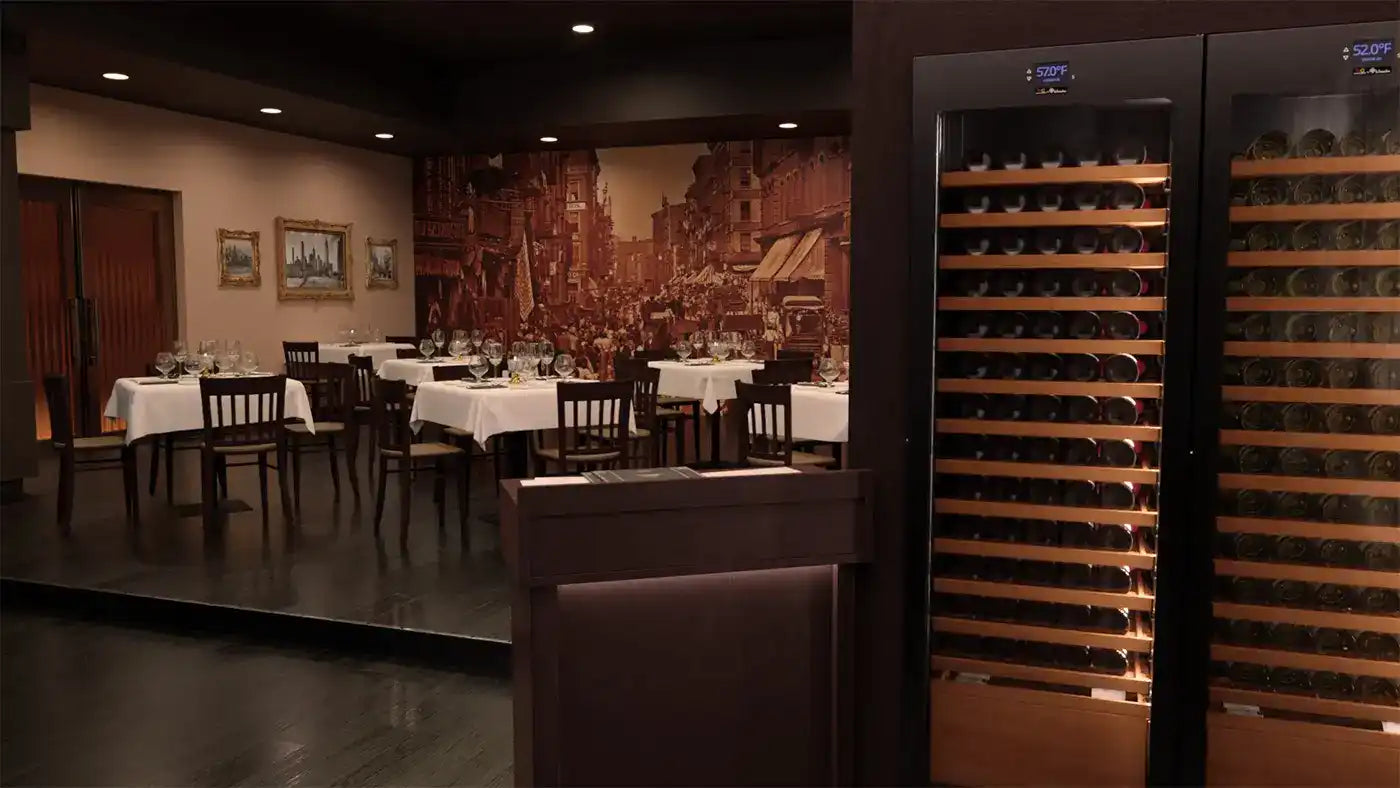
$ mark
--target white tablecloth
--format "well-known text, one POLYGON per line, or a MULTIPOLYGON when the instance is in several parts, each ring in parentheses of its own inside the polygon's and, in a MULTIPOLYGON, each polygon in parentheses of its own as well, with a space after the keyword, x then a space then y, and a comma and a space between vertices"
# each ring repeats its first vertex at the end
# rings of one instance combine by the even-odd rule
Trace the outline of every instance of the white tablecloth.
POLYGON ((729 361, 704 365, 698 365, 675 361, 653 361, 648 365, 661 371, 657 393, 664 395, 699 399, 707 412, 715 412, 723 401, 734 399, 736 395, 735 381, 751 383, 753 370, 763 369, 763 364, 744 361, 729 361))
POLYGON ((373 368, 377 371, 385 361, 397 358, 397 350, 402 349, 413 349, 413 346, 406 343, 363 343, 355 346, 350 346, 339 344, 320 344, 319 349, 319 357, 322 362, 333 363, 349 363, 350 356, 367 356, 373 359, 373 368))
POLYGON ((424 383, 432 382, 434 378, 433 368, 439 366, 462 365, 466 363, 449 360, 436 361, 429 363, 425 363, 419 359, 395 359, 386 360, 378 368, 378 377, 388 380, 399 380, 407 382, 411 386, 419 386, 424 383))
MULTIPOLYGON (((149 381, 155 378, 120 378, 115 383, 106 405, 104 415, 108 418, 123 419, 126 423, 126 442, 130 443, 145 436, 203 429, 202 407, 198 380, 183 377, 179 383, 143 385, 139 381, 149 381)), ((299 380, 287 378, 284 405, 286 417, 299 419, 311 427, 313 420, 310 403, 304 386, 299 380)))
MULTIPOLYGON (((417 432, 425 422, 453 427, 471 432, 479 443, 483 443, 493 436, 510 432, 552 429, 557 428, 557 380, 538 380, 504 388, 472 388, 459 381, 426 382, 418 387, 410 417, 411 427, 417 432)), ((628 427, 635 430, 635 417, 628 427)))
POLYGON ((792 386, 792 427, 794 438, 798 440, 811 440, 843 443, 849 440, 849 396, 842 392, 849 392, 849 383, 838 383, 833 388, 799 385, 792 386))

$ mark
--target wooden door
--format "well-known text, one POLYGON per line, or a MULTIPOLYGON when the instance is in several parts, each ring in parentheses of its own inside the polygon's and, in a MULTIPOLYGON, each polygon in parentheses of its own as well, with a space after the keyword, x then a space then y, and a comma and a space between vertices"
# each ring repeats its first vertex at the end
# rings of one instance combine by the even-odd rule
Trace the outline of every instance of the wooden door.
POLYGON ((61 374, 73 380, 76 349, 75 269, 71 196, 70 187, 63 182, 50 179, 20 176, 20 229, 21 273, 26 311, 26 335, 30 379, 34 382, 36 437, 42 441, 52 434, 41 382, 46 375, 61 374))
POLYGON ((87 401, 83 424, 99 424, 102 430, 118 429, 116 422, 98 418, 117 378, 143 374, 158 352, 169 348, 175 334, 175 310, 173 232, 173 200, 169 193, 110 186, 85 184, 79 187, 80 267, 89 341, 87 349, 87 401))

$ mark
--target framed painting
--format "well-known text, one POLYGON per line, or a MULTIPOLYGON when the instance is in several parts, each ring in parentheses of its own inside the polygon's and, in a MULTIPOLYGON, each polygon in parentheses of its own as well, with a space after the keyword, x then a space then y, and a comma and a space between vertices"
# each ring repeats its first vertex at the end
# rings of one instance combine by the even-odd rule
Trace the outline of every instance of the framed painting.
POLYGON ((251 231, 228 230, 223 228, 217 230, 219 277, 219 287, 256 288, 261 284, 260 269, 259 232, 251 231))
POLYGON ((300 220, 277 217, 276 222, 278 253, 278 294, 280 300, 315 299, 353 299, 351 273, 351 224, 334 224, 312 220, 300 220))
POLYGON ((372 289, 398 289, 397 243, 396 239, 387 240, 367 238, 367 288, 372 289))

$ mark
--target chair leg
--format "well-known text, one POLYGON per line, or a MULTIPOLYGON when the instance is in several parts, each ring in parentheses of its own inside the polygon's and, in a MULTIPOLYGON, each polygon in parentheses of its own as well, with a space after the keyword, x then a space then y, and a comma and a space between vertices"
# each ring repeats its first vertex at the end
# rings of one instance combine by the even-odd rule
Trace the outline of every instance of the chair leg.
POLYGON ((148 493, 151 497, 155 495, 159 470, 159 464, 162 440, 159 438, 153 438, 150 443, 150 459, 149 470, 148 493))
POLYGON ((216 504, 217 486, 215 466, 215 458, 207 452, 201 450, 200 459, 201 483, 201 508, 204 526, 210 529, 214 524, 214 515, 216 504))
POLYGON ((222 491, 222 496, 225 500, 229 497, 227 471, 227 460, 222 456, 216 456, 216 473, 219 486, 222 491))
POLYGON ((405 457, 399 468, 400 516, 400 544, 406 544, 411 513, 412 478, 413 480, 412 465, 405 457))
POLYGON ((685 438, 686 424, 689 418, 683 415, 676 420, 676 464, 683 467, 686 463, 685 438))
POLYGON ((301 444, 297 434, 289 432, 288 437, 289 449, 291 456, 292 478, 292 484, 294 492, 294 508, 297 514, 301 514, 301 444))
POLYGON ((174 463, 174 449, 175 441, 173 436, 167 435, 164 439, 164 448, 166 472, 166 492, 167 504, 173 505, 174 481, 175 470, 174 463))
POLYGON ((701 423, 701 416, 703 408, 697 403, 691 407, 693 412, 692 417, 693 441, 697 464, 702 460, 701 423))
POLYGON ((843 451, 844 445, 840 443, 833 443, 832 446, 833 455, 836 469, 841 469, 844 467, 843 458, 843 451))
POLYGON ((502 476, 502 448, 499 436, 492 438, 495 483, 493 486, 493 494, 499 496, 500 483, 502 476))
POLYGON ((464 525, 470 513, 469 489, 472 470, 472 466, 474 447, 473 449, 474 438, 464 438, 460 444, 464 452, 463 463, 463 496, 461 502, 462 511, 461 515, 464 525))
POLYGON ((434 495, 436 507, 438 529, 440 533, 445 527, 446 486, 445 461, 440 456, 435 462, 434 495))
POLYGON ((345 451, 347 459, 346 463, 350 485, 354 496, 357 502, 361 496, 358 483, 358 472, 357 467, 359 436, 358 427, 347 432, 345 451))
POLYGON ((281 502, 284 519, 291 522, 297 518, 294 512, 293 501, 288 477, 285 471, 288 459, 288 450, 284 442, 278 449, 277 467, 278 473, 278 480, 281 502))
POLYGON ((340 494, 340 485, 338 463, 338 450, 334 435, 326 435, 328 457, 334 492, 334 496, 338 498, 340 494))
POLYGON ((386 471, 386 461, 381 457, 378 463, 377 474, 377 489, 375 505, 374 524, 374 534, 378 537, 385 503, 387 474, 386 471))
POLYGON ((260 498, 262 510, 262 521, 264 528, 269 524, 268 472, 268 467, 267 454, 264 452, 258 454, 258 467, 260 490, 260 498))
POLYGON ((73 508, 75 464, 73 456, 66 452, 61 455, 59 471, 59 482, 57 520, 62 530, 66 532, 70 528, 73 508))
POLYGON ((137 463, 136 447, 128 445, 122 448, 121 461, 124 478, 124 493, 127 503, 127 512, 132 524, 139 524, 139 477, 137 463))
POLYGON ((458 470, 459 474, 459 536, 464 553, 469 551, 470 545, 469 513, 470 505, 471 449, 468 445, 465 454, 458 458, 459 466, 458 470))

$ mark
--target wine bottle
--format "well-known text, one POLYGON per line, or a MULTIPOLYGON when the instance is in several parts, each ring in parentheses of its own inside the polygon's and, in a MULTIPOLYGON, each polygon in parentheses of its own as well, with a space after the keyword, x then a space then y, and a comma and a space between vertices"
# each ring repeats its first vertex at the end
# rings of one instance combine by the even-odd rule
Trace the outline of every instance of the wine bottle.
POLYGON ((1285 493, 1276 493, 1273 497, 1271 510, 1275 516, 1284 519, 1291 519, 1298 520, 1311 518, 1313 509, 1309 497, 1300 493, 1289 492, 1285 493))
POLYGON ((1269 447, 1253 446, 1240 446, 1235 448, 1228 459, 1232 461, 1232 466, 1237 473, 1256 474, 1266 473, 1276 463, 1276 456, 1273 449, 1269 447))
POLYGON ((964 158, 964 165, 967 170, 976 172, 989 170, 992 165, 992 160, 991 155, 983 151, 968 150, 964 158))
POLYGON ((1018 528, 1018 537, 1020 542, 1027 544, 1050 546, 1059 544, 1060 536, 1058 524, 1054 522, 1039 520, 1022 520, 1017 522, 1018 528))
POLYGON ((1359 268, 1351 267, 1335 269, 1325 278, 1325 290, 1327 295, 1337 297, 1357 297, 1362 295, 1367 278, 1359 268))
POLYGON ((1400 501, 1393 497, 1366 497, 1361 499, 1358 508, 1357 522, 1368 524, 1390 525, 1394 526, 1400 523, 1400 501))
POLYGON ((1090 669, 1099 673, 1114 675, 1122 675, 1128 672, 1130 661, 1126 650, 1116 650, 1093 648, 1091 652, 1091 660, 1090 669))
POLYGON ((1042 168, 1058 168, 1066 165, 1067 155, 1063 149, 1057 146, 1052 145, 1042 149, 1039 155, 1039 163, 1042 168))
POLYGON ((1101 237, 1099 231, 1093 228, 1077 228, 1071 233, 1070 246, 1073 251, 1079 254, 1092 254, 1098 252, 1101 244, 1101 237))
POLYGON ((1331 202, 1333 198, 1333 190, 1327 180, 1318 175, 1310 175, 1299 179, 1294 185, 1292 191, 1292 199, 1295 204, 1306 205, 1325 203, 1331 202))
POLYGON ((1360 545, 1354 542, 1336 539, 1327 539, 1321 541, 1318 545, 1317 553, 1318 559, 1323 565, 1338 567, 1356 567, 1362 564, 1363 558, 1360 545))
POLYGON ((1319 222, 1303 222, 1294 226, 1290 235, 1290 245, 1293 251, 1306 251, 1329 250, 1334 246, 1332 227, 1319 222))
POLYGON ((992 359, 991 377, 1007 380, 1016 380, 1024 378, 1025 364, 1025 356, 1018 353, 997 353, 992 359))
POLYGON ((1231 683, 1243 688, 1260 689, 1266 689, 1270 684, 1271 668, 1267 666, 1244 662, 1230 662, 1228 676, 1231 683))
POLYGON ((1331 248, 1341 251, 1355 251, 1364 249, 1366 244, 1365 225, 1360 221, 1349 221, 1334 226, 1331 230, 1331 248))
POLYGON ((979 338, 988 336, 991 330, 992 313, 968 312, 957 315, 953 334, 960 337, 979 338))
POLYGON ((1301 606, 1308 598, 1311 591, 1309 584, 1294 580, 1275 580, 1270 584, 1269 599, 1272 604, 1291 607, 1301 606))
POLYGON ((1246 157, 1250 159, 1274 159, 1287 157, 1290 146, 1289 139, 1286 131, 1274 130, 1262 134, 1251 142, 1246 151, 1246 157))
POLYGON ((1393 589, 1369 587, 1361 590, 1357 595, 1358 599, 1356 605, 1361 610, 1367 613, 1393 615, 1400 613, 1400 592, 1393 589))
POLYGON ((1268 634, 1268 627, 1264 622, 1236 619, 1226 620, 1225 637, 1231 644, 1246 646, 1259 646, 1265 644, 1268 634))
POLYGON ((1360 375, 1359 365, 1356 361, 1348 359, 1334 359, 1321 363, 1321 370, 1323 383, 1326 387, 1337 389, 1354 388, 1360 375))
POLYGON ((1025 287, 1025 278, 1014 271, 1010 270, 1002 270, 994 274, 989 290, 991 295, 1005 297, 1016 297, 1023 294, 1025 287))
POLYGON ((1089 548, 1093 546, 1097 527, 1093 523, 1069 521, 1060 523, 1061 546, 1075 548, 1089 548))
POLYGON ((1385 662, 1395 662, 1400 659, 1400 638, 1392 634, 1368 631, 1361 633, 1356 639, 1355 650, 1361 653, 1365 658, 1385 662))
POLYGON ((1070 194, 1070 201, 1075 209, 1083 211, 1091 211, 1099 209, 1102 205, 1104 194, 1103 188, 1097 184, 1080 184, 1073 187, 1070 194))
POLYGON ((1108 424, 1129 426, 1137 424, 1143 412, 1143 406, 1141 402, 1132 398, 1119 396, 1104 399, 1099 408, 1103 422, 1108 424))
POLYGON ((1095 440, 1087 438, 1067 438, 1060 441, 1061 455, 1061 462, 1073 465, 1094 465, 1098 463, 1098 447, 1095 440))
POLYGON ((1354 588, 1333 583, 1318 584, 1312 592, 1311 601, 1313 606, 1322 609, 1338 611, 1342 611, 1354 609, 1360 601, 1358 593, 1354 588))
POLYGON ((1359 545, 1362 555, 1360 565, 1366 569, 1376 571, 1391 571, 1400 570, 1400 544, 1389 542, 1366 542, 1359 545))
POLYGON ((1380 250, 1393 250, 1400 249, 1400 221, 1390 221, 1381 224, 1375 235, 1375 249, 1380 250))
POLYGON ((1248 204, 1255 206, 1271 206, 1287 204, 1290 191, 1288 182, 1281 178, 1260 178, 1250 182, 1247 193, 1248 204))
POLYGON ((1125 138, 1117 143, 1113 148, 1112 159, 1117 165, 1134 165, 1148 162, 1146 145, 1140 140, 1131 138, 1125 138))
POLYGON ((1371 188, 1367 178, 1361 174, 1352 174, 1339 180, 1334 187, 1333 196, 1336 202, 1346 204, 1364 203, 1376 201, 1377 190, 1371 188))
POLYGON ((1027 167, 1028 159, 1026 152, 1011 150, 1009 151, 1003 151, 998 158, 1001 167, 1006 170, 1021 170, 1027 167))
POLYGON ((1261 561, 1275 552, 1276 539, 1270 535, 1247 533, 1230 534, 1227 543, 1229 554, 1233 559, 1248 561, 1261 561))
POLYGON ((1111 439, 1099 441, 1099 453, 1103 464, 1112 467, 1130 468, 1139 466, 1140 446, 1137 442, 1127 439, 1111 439))
POLYGON ((1109 633, 1121 634, 1130 631, 1132 620, 1131 614, 1126 608, 1090 608, 1092 616, 1086 628, 1109 633))
POLYGON ((991 357, 985 354, 971 353, 967 353, 959 355, 957 366, 961 378, 981 379, 989 377, 992 370, 991 357))
POLYGON ((1099 485, 1100 503, 1103 508, 1110 509, 1130 510, 1136 508, 1138 497, 1139 488, 1137 484, 1126 482, 1104 482, 1099 485))
POLYGON ((1103 328, 1104 334, 1107 338, 1119 340, 1135 340, 1144 337, 1147 331, 1147 324, 1133 312, 1118 311, 1108 313, 1103 319, 1103 328))
POLYGON ((1055 354, 1032 354, 1027 357, 1026 372, 1026 379, 1040 381, 1052 381, 1058 379, 1061 369, 1061 361, 1059 356, 1055 354))
POLYGON ((1100 332, 1100 320, 1098 314, 1091 312, 1075 312, 1070 314, 1067 320, 1066 330, 1069 338, 1085 340, 1098 338, 1100 332))
POLYGON ((1400 455, 1395 452, 1371 452, 1365 456, 1365 477, 1370 479, 1386 481, 1400 480, 1400 455))
POLYGON ((1054 395, 1034 395, 1028 398, 1027 409, 1027 420, 1041 422, 1053 422, 1059 420, 1061 411, 1061 401, 1059 397, 1054 395))
POLYGON ((1296 651, 1315 651, 1316 647, 1314 635, 1311 628, 1295 624, 1283 623, 1272 624, 1269 629, 1267 637, 1267 642, 1270 647, 1278 649, 1296 651))
POLYGON ((1059 231, 1045 228, 1035 230, 1033 237, 1033 244, 1036 252, 1045 255, 1059 254, 1063 246, 1064 237, 1059 231))
POLYGON ((1026 193, 1019 189, 1000 189, 996 195, 996 204, 1001 211, 1007 213, 1019 213, 1026 208, 1028 201, 1026 193))
POLYGON ((1026 500, 1037 505, 1057 505, 1064 496, 1062 492, 1061 483, 1055 480, 1047 479, 1031 479, 1026 486, 1026 500))
POLYGON ((1318 671, 1313 674, 1312 686, 1319 697, 1338 699, 1350 699, 1356 695, 1356 688, 1354 679, 1350 676, 1330 671, 1318 671))
POLYGON ((1035 191, 1035 203, 1040 211, 1049 212, 1059 211, 1064 203, 1065 195, 1063 187, 1053 186, 1043 186, 1035 191))
POLYGON ((1368 411, 1366 420, 1369 425, 1370 432, 1379 435, 1393 435, 1400 434, 1400 407, 1392 406, 1374 406, 1368 411))
POLYGON ((1366 325, 1363 333, 1368 337, 1369 341, 1381 343, 1393 343, 1400 340, 1400 315, 1385 313, 1374 313, 1366 316, 1366 325))
POLYGON ((1034 312, 1030 318, 1029 333, 1032 337, 1043 339, 1060 339, 1065 335, 1066 323, 1064 316, 1060 313, 1055 311, 1034 312))
POLYGON ((1357 650, 1357 637, 1349 631, 1326 627, 1316 629, 1315 638, 1317 651, 1325 655, 1342 656, 1350 655, 1357 650))
POLYGON ((1282 335, 1274 335, 1269 338, 1291 342, 1310 342, 1319 341, 1316 334, 1317 324, 1317 316, 1310 313, 1296 313, 1287 316, 1284 321, 1282 335))
POLYGON ((1121 524, 1104 524, 1096 527, 1093 533, 1093 543, 1098 548, 1115 551, 1124 552, 1132 550, 1135 542, 1133 526, 1121 524))
MULTIPOLYGON (((1108 244, 1108 251, 1115 254, 1127 254, 1145 252, 1148 247, 1142 232, 1132 227, 1121 226, 1113 229, 1110 234, 1108 244)), ((1127 269, 1121 269, 1133 273, 1127 269)))
POLYGON ((967 189, 962 192, 962 203, 965 213, 978 214, 989 212, 992 205, 992 197, 988 191, 980 189, 967 189))
POLYGON ((1391 389, 1400 388, 1400 363, 1390 362, 1384 359, 1372 359, 1366 363, 1366 377, 1370 388, 1391 389))
POLYGON ((1275 296, 1279 294, 1280 288, 1286 280, 1282 280, 1280 272, 1270 269, 1252 269, 1247 272, 1242 281, 1242 285, 1245 295, 1252 297, 1258 297, 1275 296))
POLYGON ((1382 177, 1379 187, 1379 190, 1381 199, 1386 202, 1400 202, 1400 178, 1393 174, 1382 177))
POLYGON ((1121 210, 1130 210, 1144 207, 1147 198, 1141 186, 1131 183, 1117 183, 1110 187, 1108 195, 1108 205, 1114 209, 1121 210))
POLYGON ((1300 669, 1276 666, 1271 669, 1269 680, 1271 689, 1277 692, 1291 692, 1298 693, 1311 691, 1312 685, 1312 677, 1310 672, 1300 669))
POLYGON ((1028 321, 1027 316, 1021 312, 997 312, 991 317, 990 335, 999 338, 1021 338, 1026 332, 1028 321))
POLYGON ((990 402, 987 413, 987 417, 992 420, 1003 421, 1012 421, 1021 419, 1025 410, 1027 397, 1023 395, 1003 395, 990 402))
POLYGON ((1335 135, 1326 129, 1320 128, 1315 128, 1308 131, 1299 139, 1294 148, 1294 155, 1303 158, 1331 156, 1336 144, 1337 140, 1335 135))
POLYGON ((1275 541, 1273 555, 1276 560, 1288 563, 1309 563, 1315 553, 1313 541, 1306 538, 1294 536, 1282 536, 1275 541))
POLYGON ((1142 360, 1129 354, 1119 354, 1109 355, 1103 362, 1102 369, 1104 378, 1110 382, 1121 383, 1132 383, 1140 380, 1145 370, 1145 366, 1142 360))
POLYGON ((1263 386, 1273 386, 1277 376, 1277 369, 1273 359, 1250 358, 1245 361, 1241 368, 1241 382, 1246 386, 1258 387, 1263 386))
POLYGON ((1253 604, 1258 605, 1271 603, 1274 597, 1273 582, 1264 579, 1244 577, 1230 577, 1228 581, 1226 597, 1239 604, 1253 604))
POLYGON ((1032 273, 1030 279, 1030 292, 1034 295, 1044 297, 1052 297, 1059 296, 1068 291, 1068 275, 1054 270, 1037 270, 1032 273))
POLYGON ((1361 478, 1366 475, 1365 456, 1355 452, 1340 450, 1329 450, 1324 453, 1323 458, 1324 475, 1330 478, 1361 478))
POLYGON ((987 254, 991 249, 992 244, 990 237, 982 233, 965 233, 962 237, 962 243, 965 253, 970 255, 977 256, 987 254))
POLYGON ((1340 404, 1334 404, 1326 407, 1323 417, 1323 422, 1328 433, 1345 433, 1364 432, 1369 425, 1364 411, 1359 406, 1340 404))
POLYGON ((1062 379, 1078 382, 1089 382, 1098 379, 1100 370, 1100 363, 1098 358, 1091 354, 1068 354, 1063 357, 1062 370, 1062 379))
POLYGON ((1264 224, 1257 224, 1250 227, 1246 233, 1245 244, 1248 251, 1281 251, 1288 248, 1288 237, 1280 225, 1264 224))
POLYGON ((1361 508, 1357 501, 1350 496, 1340 495, 1325 495, 1320 502, 1320 511, 1322 519, 1327 522, 1344 523, 1357 523, 1361 514, 1361 508))
POLYGON ((1022 253, 1026 248, 1026 237, 1023 232, 1007 230, 997 233, 997 247, 1000 253, 1007 255, 1016 255, 1022 253))
POLYGON ((1321 474, 1323 468, 1321 459, 1315 452, 1297 447, 1286 447, 1279 450, 1277 457, 1277 469, 1279 473, 1290 476, 1316 476, 1321 474))
POLYGON ((1284 420, 1278 407, 1270 403, 1248 402, 1238 409, 1238 423, 1241 428, 1247 430, 1277 430, 1284 420))
POLYGON ((1314 297, 1322 294, 1324 287, 1324 279, 1317 268, 1299 268, 1289 272, 1284 281, 1284 294, 1290 297, 1314 297))
POLYGON ((1129 269, 1119 269, 1108 272, 1107 279, 1107 292, 1114 297, 1138 297, 1146 294, 1148 290, 1147 283, 1136 271, 1129 269))
POLYGON ((1065 506, 1094 507, 1099 504, 1098 490, 1092 482, 1078 480, 1066 481, 1063 487, 1062 499, 1065 506))
POLYGON ((1092 665, 1092 656, 1090 647, 1058 644, 1055 647, 1055 663, 1058 667, 1069 670, 1082 671, 1090 670, 1092 665))
POLYGON ((1394 706, 1400 704, 1400 684, 1395 681, 1379 677, 1367 676, 1360 676, 1356 683, 1357 694, 1364 702, 1384 706, 1394 706))
POLYGON ((1043 463, 1054 463, 1059 461, 1060 446, 1058 441, 1052 438, 1036 437, 1038 438, 1027 438, 1024 455, 1026 462, 1043 463))

